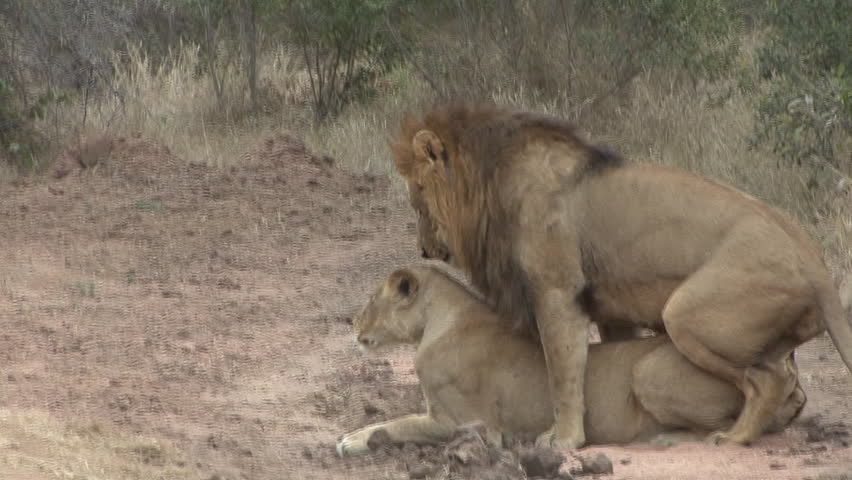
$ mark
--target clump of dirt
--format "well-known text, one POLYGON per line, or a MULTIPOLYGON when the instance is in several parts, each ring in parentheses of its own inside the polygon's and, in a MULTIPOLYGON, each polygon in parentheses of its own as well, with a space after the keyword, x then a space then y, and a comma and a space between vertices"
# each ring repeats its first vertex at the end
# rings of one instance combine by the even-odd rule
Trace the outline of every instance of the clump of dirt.
POLYGON ((518 444, 512 448, 498 448, 488 444, 485 439, 485 427, 480 423, 459 426, 445 445, 439 446, 394 445, 385 432, 381 430, 372 435, 368 443, 371 448, 399 463, 410 479, 485 480, 556 479, 567 480, 572 478, 568 472, 560 472, 560 468, 565 460, 565 456, 551 449, 518 444))
POLYGON ((592 455, 585 456, 580 456, 579 459, 581 467, 575 472, 579 474, 591 474, 595 475, 604 474, 613 474, 613 466, 611 461, 606 454, 599 452, 592 455))
POLYGON ((810 443, 827 442, 845 448, 850 445, 850 427, 844 421, 830 422, 825 422, 821 415, 814 415, 802 420, 802 423, 807 433, 806 442, 810 443))

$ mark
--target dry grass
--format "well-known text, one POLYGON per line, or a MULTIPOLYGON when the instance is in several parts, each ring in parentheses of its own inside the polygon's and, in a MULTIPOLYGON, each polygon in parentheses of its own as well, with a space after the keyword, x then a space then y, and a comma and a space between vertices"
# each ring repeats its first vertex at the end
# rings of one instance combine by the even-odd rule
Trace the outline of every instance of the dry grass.
POLYGON ((168 145, 174 152, 187 161, 223 167, 236 161, 248 146, 278 129, 303 129, 311 115, 306 103, 309 88, 306 73, 288 50, 282 47, 264 56, 259 63, 260 114, 253 115, 244 75, 234 64, 226 64, 214 66, 222 79, 222 95, 218 98, 211 76, 196 74, 201 65, 198 46, 185 45, 160 67, 153 69, 143 51, 131 47, 125 57, 113 56, 113 63, 117 72, 110 88, 112 93, 84 107, 79 103, 60 108, 36 127, 72 141, 85 132, 99 131, 119 134, 140 133, 145 137, 168 145), (64 125, 58 131, 54 125, 64 125))
POLYGON ((207 478, 204 473, 195 469, 194 463, 168 443, 161 440, 129 434, 101 424, 59 420, 42 411, 30 410, 0 409, 0 477, 7 479, 42 479, 107 480, 198 479, 207 478))

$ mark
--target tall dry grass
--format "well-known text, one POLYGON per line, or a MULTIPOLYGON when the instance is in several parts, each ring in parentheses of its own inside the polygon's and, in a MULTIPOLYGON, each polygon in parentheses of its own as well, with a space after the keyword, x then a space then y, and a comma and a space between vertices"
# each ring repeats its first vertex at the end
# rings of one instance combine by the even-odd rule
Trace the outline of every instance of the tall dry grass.
POLYGON ((215 166, 224 166, 235 162, 247 147, 272 131, 284 128, 302 130, 312 116, 306 100, 308 95, 308 78, 296 58, 284 46, 264 55, 259 63, 258 79, 260 99, 257 110, 251 104, 245 76, 234 63, 213 65, 222 81, 222 93, 218 96, 211 76, 197 73, 203 68, 198 46, 184 44, 157 68, 153 68, 148 58, 140 48, 132 47, 123 55, 115 54, 112 59, 115 75, 105 95, 86 104, 80 99, 73 104, 59 107, 36 127, 71 141, 89 132, 106 132, 114 134, 140 133, 144 137, 164 143, 185 160, 215 166), (54 125, 63 125, 58 132, 54 125))

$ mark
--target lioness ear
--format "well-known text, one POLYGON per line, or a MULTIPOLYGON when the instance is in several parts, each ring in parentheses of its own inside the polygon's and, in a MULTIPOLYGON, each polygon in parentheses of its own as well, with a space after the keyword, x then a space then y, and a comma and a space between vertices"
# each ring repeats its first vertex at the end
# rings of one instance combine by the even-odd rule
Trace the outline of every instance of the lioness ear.
POLYGON ((390 280, 389 285, 400 297, 408 299, 409 298, 413 298, 417 292, 418 286, 418 282, 413 273, 406 269, 401 269, 393 273, 390 280))
POLYGON ((402 296, 407 297, 411 294, 411 283, 409 278, 401 278, 398 287, 399 292, 402 296))

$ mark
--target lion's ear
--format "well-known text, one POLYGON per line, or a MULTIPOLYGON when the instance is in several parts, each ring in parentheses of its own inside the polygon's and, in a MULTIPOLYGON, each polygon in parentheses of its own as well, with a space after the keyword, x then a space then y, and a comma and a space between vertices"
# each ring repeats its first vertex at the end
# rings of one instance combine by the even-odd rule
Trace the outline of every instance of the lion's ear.
POLYGON ((438 136, 430 130, 423 129, 416 133, 412 141, 412 145, 415 156, 417 162, 428 162, 429 166, 433 166, 438 159, 447 160, 447 153, 444 144, 438 136))

